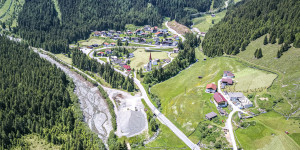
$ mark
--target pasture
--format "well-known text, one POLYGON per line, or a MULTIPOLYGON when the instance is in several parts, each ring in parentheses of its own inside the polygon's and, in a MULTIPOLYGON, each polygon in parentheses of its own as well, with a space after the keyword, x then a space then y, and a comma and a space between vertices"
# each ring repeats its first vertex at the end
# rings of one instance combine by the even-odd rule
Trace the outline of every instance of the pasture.
POLYGON ((210 28, 215 24, 216 24, 220 21, 221 21, 222 17, 223 19, 227 11, 228 10, 226 10, 223 11, 215 14, 215 17, 212 17, 211 14, 206 14, 200 17, 195 18, 192 20, 194 24, 193 27, 197 28, 201 31, 199 32, 207 32, 209 29, 210 28), (212 24, 212 20, 214 20, 214 24, 212 24))
POLYGON ((105 40, 101 38, 91 38, 87 40, 80 41, 79 44, 83 46, 89 46, 94 44, 98 44, 99 45, 103 44, 103 43, 105 40))
POLYGON ((72 64, 72 58, 70 58, 66 56, 63 54, 55 54, 56 57, 60 59, 69 64, 72 64))
MULTIPOLYGON (((133 53, 135 57, 132 58, 130 64, 131 68, 140 69, 138 68, 143 68, 145 64, 147 64, 149 61, 150 52, 146 52, 145 49, 139 48, 137 50, 133 52, 133 53)), ((153 60, 156 59, 167 59, 169 58, 166 52, 151 52, 151 55, 153 60)))

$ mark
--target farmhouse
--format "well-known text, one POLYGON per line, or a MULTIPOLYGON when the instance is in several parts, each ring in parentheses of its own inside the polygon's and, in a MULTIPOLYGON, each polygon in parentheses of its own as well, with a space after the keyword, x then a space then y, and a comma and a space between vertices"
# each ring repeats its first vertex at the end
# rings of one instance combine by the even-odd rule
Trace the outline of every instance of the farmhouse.
POLYGON ((101 32, 99 31, 95 31, 94 34, 94 36, 100 36, 101 34, 101 32))
POLYGON ((246 97, 245 97, 243 93, 239 92, 229 92, 228 95, 229 96, 231 101, 236 105, 240 105, 239 106, 241 109, 246 108, 253 107, 253 103, 246 97))
POLYGON ((211 120, 216 117, 217 117, 217 114, 215 112, 211 112, 205 115, 205 117, 206 119, 211 120))
POLYGON ((134 54, 132 53, 130 53, 128 54, 129 58, 133 58, 134 56, 134 54))
POLYGON ((149 25, 145 25, 144 30, 147 31, 151 31, 151 29, 149 25))
POLYGON ((231 101, 238 101, 238 100, 243 98, 244 97, 243 93, 239 92, 229 92, 228 94, 230 98, 231 101))
POLYGON ((174 48, 173 51, 173 53, 178 53, 179 51, 179 49, 178 48, 174 48))
POLYGON ((93 46, 87 46, 88 49, 93 49, 93 46))
POLYGON ((103 46, 108 47, 109 45, 109 43, 105 43, 107 42, 103 43, 103 46))
POLYGON ((123 67, 126 71, 130 72, 131 70, 130 66, 126 65, 123 65, 123 67))
POLYGON ((156 26, 152 28, 151 27, 151 32, 154 33, 156 33, 158 31, 158 27, 156 26))
POLYGON ((222 81, 221 88, 224 89, 226 85, 232 85, 233 84, 233 80, 230 78, 222 78, 221 83, 222 81))
POLYGON ((134 32, 137 34, 141 34, 142 32, 143 31, 139 29, 134 32))
POLYGON ((208 84, 206 87, 206 92, 209 93, 215 93, 217 90, 217 86, 215 84, 211 83, 212 84, 208 84))
POLYGON ((229 71, 224 71, 223 76, 223 77, 234 78, 235 77, 234 74, 229 71))
POLYGON ((112 54, 112 51, 110 49, 106 49, 105 52, 107 54, 112 54))
POLYGON ((221 107, 226 107, 227 105, 227 100, 223 97, 224 96, 219 93, 219 92, 215 92, 217 93, 214 93, 214 97, 213 95, 214 99, 220 108, 221 107))
POLYGON ((173 35, 173 37, 175 40, 179 40, 179 36, 177 35, 173 35))
POLYGON ((111 43, 110 46, 116 46, 116 43, 111 43))
POLYGON ((100 52, 96 55, 100 56, 104 56, 104 52, 100 52))
POLYGON ((163 36, 163 33, 161 32, 157 32, 156 34, 155 32, 155 36, 159 37, 163 36))

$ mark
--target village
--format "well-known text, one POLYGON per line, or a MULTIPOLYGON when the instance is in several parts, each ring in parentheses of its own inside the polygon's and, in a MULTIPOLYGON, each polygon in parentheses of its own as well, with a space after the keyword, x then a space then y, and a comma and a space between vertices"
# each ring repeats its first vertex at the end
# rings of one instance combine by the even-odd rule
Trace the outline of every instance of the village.
POLYGON ((91 38, 96 39, 106 39, 99 43, 98 41, 88 45, 80 45, 79 49, 85 53, 98 58, 102 61, 112 64, 116 68, 122 70, 128 74, 132 72, 133 69, 142 69, 143 72, 148 72, 156 68, 160 68, 165 66, 171 62, 174 57, 176 57, 179 52, 177 46, 181 39, 178 35, 170 33, 168 29, 160 29, 156 26, 152 27, 148 25, 144 25, 146 26, 138 28, 135 31, 127 30, 123 32, 119 31, 112 30, 104 31, 95 31, 91 33, 91 38), (138 62, 132 61, 136 57, 142 57, 140 56, 135 56, 134 52, 142 49, 142 56, 148 55, 147 56, 138 62), (134 68, 131 68, 133 64, 134 68))

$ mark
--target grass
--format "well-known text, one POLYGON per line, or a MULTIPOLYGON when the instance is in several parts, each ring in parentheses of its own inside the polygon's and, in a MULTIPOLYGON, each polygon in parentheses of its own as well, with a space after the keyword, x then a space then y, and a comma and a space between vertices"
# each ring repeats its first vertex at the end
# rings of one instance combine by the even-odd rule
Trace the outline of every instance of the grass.
MULTIPOLYGON (((283 54, 279 60, 275 58, 278 50, 279 50, 281 45, 275 44, 271 44, 263 45, 264 35, 256 40, 251 42, 246 48, 247 49, 236 56, 243 61, 246 61, 254 65, 263 69, 271 71, 278 74, 278 78, 274 82, 271 88, 268 89, 268 93, 272 96, 270 100, 273 101, 283 98, 284 102, 278 104, 275 108, 276 110, 281 112, 285 114, 289 114, 293 112, 300 107, 300 100, 299 102, 300 96, 300 68, 299 70, 300 62, 300 48, 291 47, 288 51, 283 54), (257 48, 262 48, 263 57, 260 59, 254 59, 254 53, 257 48)), ((294 117, 298 117, 300 116, 299 112, 292 116, 294 117)))
POLYGON ((217 16, 213 17, 212 18, 211 14, 206 14, 200 17, 194 18, 193 21, 194 24, 193 27, 197 28, 201 31, 199 32, 207 32, 209 29, 210 28, 215 24, 216 24, 220 21, 221 21, 222 17, 223 19, 226 13, 228 11, 226 10, 223 11, 215 14, 217 16), (214 20, 214 24, 212 24, 212 20, 214 20))
POLYGON ((256 121, 256 126, 251 126, 245 129, 240 128, 236 130, 236 134, 239 141, 244 149, 300 149, 300 145, 299 136, 300 130, 299 126, 300 120, 287 120, 279 114, 273 111, 267 113, 254 118, 248 120, 252 120, 256 121), (287 131, 291 134, 288 135, 283 132, 287 131))
POLYGON ((58 18, 60 19, 61 22, 61 12, 59 7, 58 0, 52 0, 55 6, 55 8, 58 14, 58 18))
MULTIPOLYGON (((51 150, 49 149, 54 150, 58 150, 62 148, 60 146, 48 143, 45 139, 39 137, 38 135, 34 134, 29 134, 31 135, 27 135, 23 137, 22 137, 28 144, 29 142, 29 149, 34 150, 51 150)), ((15 148, 18 149, 20 148, 15 148)))
POLYGON ((174 58, 178 56, 178 53, 172 53, 171 56, 172 57, 174 58))
POLYGON ((153 50, 160 51, 173 51, 174 48, 150 48, 149 51, 153 50))
POLYGON ((19 12, 22 10, 23 5, 25 2, 25 0, 17 0, 19 1, 13 0, 6 0, 4 4, 0 9, 0 21, 6 23, 6 25, 7 29, 9 24, 12 27, 16 27, 17 25, 17 20, 19 12))
POLYGON ((107 58, 98 58, 101 60, 105 62, 107 62, 107 58))
POLYGON ((272 73, 267 72, 256 69, 251 68, 247 68, 239 72, 235 73, 235 79, 236 83, 234 87, 236 89, 233 91, 248 92, 253 91, 259 89, 265 89, 272 85, 273 80, 277 77, 277 75, 272 73))
POLYGON ((86 46, 87 46, 95 44, 101 45, 105 40, 101 38, 92 38, 94 37, 90 38, 90 39, 79 42, 81 44, 79 45, 86 46))
POLYGON ((72 64, 72 58, 70 58, 66 56, 63 54, 55 54, 55 56, 67 63, 70 64, 72 64))
MULTIPOLYGON (((166 81, 156 85, 151 88, 151 92, 157 95, 161 99, 162 107, 162 113, 182 131, 187 135, 191 134, 195 129, 197 127, 198 123, 205 120, 205 114, 206 114, 212 111, 217 112, 215 105, 210 102, 212 94, 205 93, 205 88, 207 84, 212 83, 216 83, 220 79, 222 75, 224 70, 229 70, 237 72, 246 68, 247 67, 238 62, 234 59, 223 57, 219 57, 211 59, 209 58, 205 61, 203 61, 204 55, 198 51, 196 54, 197 57, 200 61, 196 63, 191 67, 183 71, 176 76, 166 81), (203 76, 203 79, 198 79, 198 76, 203 76)), ((189 138, 195 143, 199 142, 199 136, 194 135, 192 134, 189 138)), ((225 126, 223 124, 218 124, 211 122, 219 127, 225 126)), ((224 120, 227 118, 219 116, 219 121, 224 120)))
POLYGON ((153 45, 154 46, 150 45, 146 45, 133 43, 129 43, 128 47, 129 46, 142 47, 156 47, 153 45))
MULTIPOLYGON (((131 68, 140 69, 138 68, 143 68, 145 64, 147 64, 149 61, 150 52, 146 52, 145 50, 140 48, 133 52, 133 53, 135 57, 132 58, 130 64, 131 68)), ((167 59, 168 57, 167 53, 165 52, 151 52, 152 59, 167 59)))

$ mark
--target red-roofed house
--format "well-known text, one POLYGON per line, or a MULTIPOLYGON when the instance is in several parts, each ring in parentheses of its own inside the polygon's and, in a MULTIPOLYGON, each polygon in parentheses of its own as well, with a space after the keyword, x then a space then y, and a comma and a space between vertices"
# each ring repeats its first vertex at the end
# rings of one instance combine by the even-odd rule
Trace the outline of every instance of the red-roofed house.
POLYGON ((127 65, 123 65, 124 69, 128 71, 129 73, 131 71, 131 67, 127 65))
POLYGON ((105 52, 107 54, 112 54, 112 51, 110 49, 106 49, 105 52))
POLYGON ((110 43, 110 46, 116 46, 116 43, 110 43))
POLYGON ((100 56, 104 56, 104 52, 100 52, 96 55, 100 56))
POLYGON ((227 100, 223 97, 224 96, 219 93, 219 92, 215 92, 217 93, 214 93, 214 97, 213 95, 214 99, 220 108, 221 107, 226 107, 227 105, 227 100))
POLYGON ((224 71, 223 76, 224 77, 234 78, 235 77, 234 74, 229 71, 224 71))
POLYGON ((233 84, 233 80, 230 78, 222 78, 221 83, 222 83, 221 87, 222 89, 225 88, 226 85, 232 85, 233 84))
POLYGON ((103 43, 103 46, 108 47, 109 45, 109 43, 105 43, 107 42, 103 43))
POLYGON ((158 37, 163 36, 163 33, 162 32, 158 32, 154 34, 158 37))
POLYGON ((209 93, 215 93, 217 90, 217 86, 216 85, 211 83, 212 84, 208 84, 206 87, 206 92, 209 93))

